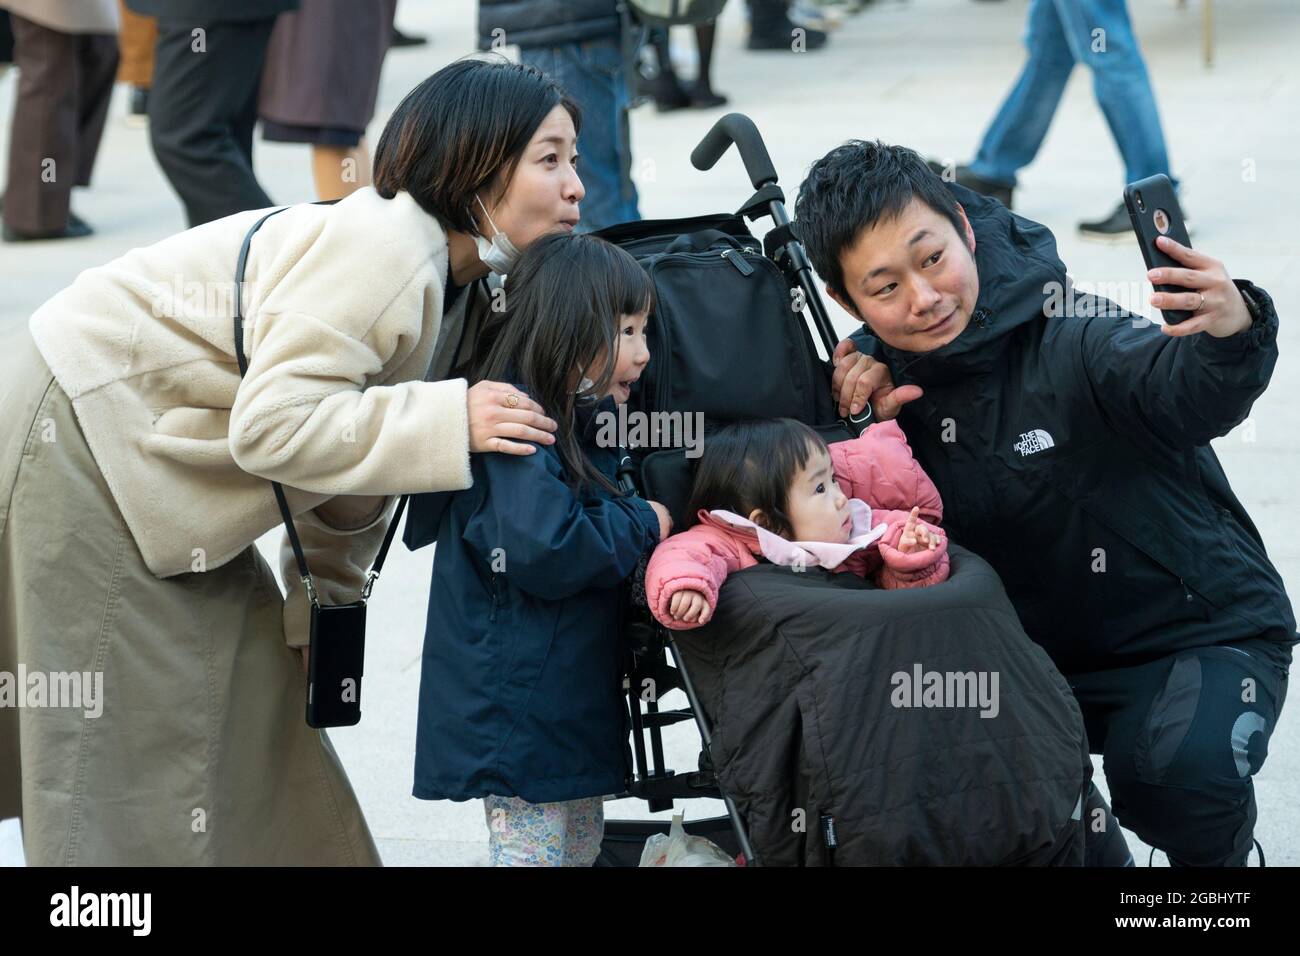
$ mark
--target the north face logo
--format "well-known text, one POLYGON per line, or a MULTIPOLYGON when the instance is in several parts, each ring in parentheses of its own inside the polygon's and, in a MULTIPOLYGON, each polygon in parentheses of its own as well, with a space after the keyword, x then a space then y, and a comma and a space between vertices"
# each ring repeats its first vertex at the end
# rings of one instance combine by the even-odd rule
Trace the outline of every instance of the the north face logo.
POLYGON ((1054 441, 1049 433, 1041 429, 1035 429, 1020 435, 1020 440, 1013 446, 1023 457, 1053 447, 1054 441))

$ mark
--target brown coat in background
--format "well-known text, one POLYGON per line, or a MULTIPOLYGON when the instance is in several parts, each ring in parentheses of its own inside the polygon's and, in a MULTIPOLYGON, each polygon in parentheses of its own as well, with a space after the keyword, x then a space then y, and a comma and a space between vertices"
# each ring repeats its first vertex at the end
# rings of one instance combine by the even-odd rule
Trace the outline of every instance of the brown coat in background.
POLYGON ((104 127, 118 61, 116 1, 0 0, 0 7, 10 10, 15 43, 14 64, 20 72, 9 143, 8 176, 3 214, 5 228, 23 237, 56 236, 68 228, 72 187, 88 185, 104 127))
POLYGON ((0 9, 6 9, 17 16, 47 28, 70 34, 115 34, 119 28, 117 0, 0 0, 0 9))
POLYGON ((363 134, 374 114, 382 64, 390 44, 396 0, 371 0, 363 5, 343 0, 303 0, 300 10, 282 15, 277 22, 268 47, 259 98, 259 117, 284 126, 327 128, 363 134))

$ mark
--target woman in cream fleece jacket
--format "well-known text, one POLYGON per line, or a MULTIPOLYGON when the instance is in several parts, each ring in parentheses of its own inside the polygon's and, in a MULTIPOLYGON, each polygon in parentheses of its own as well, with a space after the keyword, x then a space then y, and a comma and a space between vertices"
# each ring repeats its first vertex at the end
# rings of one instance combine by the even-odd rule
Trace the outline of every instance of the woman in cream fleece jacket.
POLYGON ((243 293, 248 374, 241 382, 233 345, 233 275, 242 240, 264 209, 202 225, 84 273, 31 317, 31 339, 6 356, 14 371, 0 375, 0 688, 0 818, 20 815, 29 864, 376 864, 379 857, 350 785, 325 734, 306 727, 299 648, 307 641, 308 605, 296 572, 286 573, 287 600, 252 543, 281 523, 269 480, 284 483, 322 603, 355 601, 386 528, 393 494, 466 489, 471 452, 533 453, 536 448, 510 439, 550 442, 555 423, 505 383, 467 384, 453 375, 474 349, 486 307, 485 275, 508 265, 510 248, 576 223, 583 190, 574 168, 578 113, 559 87, 539 72, 500 61, 467 60, 441 70, 410 93, 392 116, 376 149, 374 183, 332 206, 300 205, 269 219, 252 242, 243 293), (76 701, 51 699, 76 676, 82 692, 76 701))

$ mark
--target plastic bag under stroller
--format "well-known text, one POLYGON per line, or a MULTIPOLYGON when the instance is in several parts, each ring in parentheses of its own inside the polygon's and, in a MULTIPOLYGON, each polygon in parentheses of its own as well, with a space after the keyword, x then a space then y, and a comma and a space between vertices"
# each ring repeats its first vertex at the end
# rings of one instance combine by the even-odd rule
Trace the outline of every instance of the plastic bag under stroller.
POLYGON ((639 863, 640 867, 727 867, 736 865, 735 861, 719 847, 704 837, 688 834, 683 827, 683 815, 679 813, 673 816, 668 834, 654 834, 647 839, 639 863))

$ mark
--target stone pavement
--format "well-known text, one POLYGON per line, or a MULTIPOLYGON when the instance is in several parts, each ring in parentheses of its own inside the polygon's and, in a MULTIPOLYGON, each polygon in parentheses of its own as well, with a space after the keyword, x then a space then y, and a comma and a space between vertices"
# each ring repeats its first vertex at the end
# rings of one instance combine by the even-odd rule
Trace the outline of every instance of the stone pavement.
MULTIPOLYGON (((1300 157, 1295 103, 1300 93, 1293 52, 1300 47, 1300 12, 1292 0, 1265 0, 1217 8, 1217 63, 1208 71, 1200 61, 1198 4, 1181 11, 1173 0, 1145 0, 1130 5, 1156 87, 1175 173, 1184 179, 1195 244, 1271 292, 1283 319, 1281 354, 1270 390, 1256 403, 1252 421, 1214 444, 1238 494, 1249 509, 1292 593, 1300 594, 1300 506, 1286 497, 1300 475, 1300 444, 1287 412, 1300 404, 1300 366, 1292 355, 1300 340, 1291 319, 1300 312, 1300 257, 1291 220, 1300 209, 1300 157)), ((977 3, 967 0, 883 0, 836 30, 827 49, 802 55, 745 52, 743 3, 734 0, 721 19, 715 58, 715 85, 762 130, 790 200, 809 163, 850 136, 906 143, 927 155, 966 161, 1019 67, 1025 2, 977 3)), ((483 864, 487 838, 480 804, 425 803, 410 796, 419 655, 432 550, 409 554, 395 547, 370 610, 365 718, 358 727, 331 731, 388 864, 483 864)), ((124 126, 125 89, 119 87, 93 186, 75 197, 76 210, 99 230, 90 240, 0 247, 0 347, 23 330, 29 313, 80 271, 184 228, 181 210, 152 158, 145 131, 124 126)), ((1077 240, 1073 223, 1105 213, 1119 200, 1123 171, 1083 70, 1076 71, 1039 159, 1023 173, 1016 211, 1055 230, 1063 257, 1080 283, 1141 283, 1144 270, 1134 243, 1100 246, 1077 240)), ((661 114, 646 106, 632 114, 635 169, 645 217, 671 217, 729 210, 749 195, 742 167, 733 151, 706 175, 689 166, 689 151, 723 110, 661 114)), ((386 62, 372 141, 402 94, 429 73, 474 48, 474 0, 405 1, 398 17, 405 30, 432 35, 433 46, 393 51, 386 62)), ((1261 816, 1257 831, 1272 864, 1300 864, 1300 817, 1293 796, 1300 774, 1300 710, 1292 703, 1273 738, 1270 758, 1256 781, 1261 816)), ((312 200, 307 147, 257 143, 258 176, 278 203, 312 200)), ((693 769, 700 744, 689 724, 668 733, 669 765, 693 769)), ((15 77, 12 71, 0 79, 0 156, 5 155, 15 77)), ((0 825, 0 862, 18 859, 13 823, 0 825)), ((611 818, 646 817, 643 806, 626 801, 608 805, 611 818)), ((688 818, 721 813, 718 801, 692 801, 688 818)), ((689 62, 693 47, 686 32, 674 37, 674 56, 689 62)), ((841 332, 853 324, 831 306, 841 332)), ((1148 854, 1129 836, 1141 866, 1148 854)))

